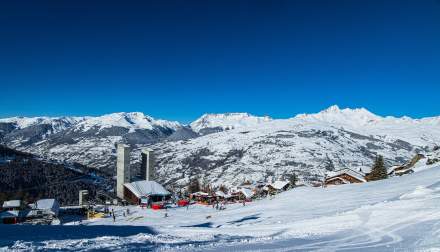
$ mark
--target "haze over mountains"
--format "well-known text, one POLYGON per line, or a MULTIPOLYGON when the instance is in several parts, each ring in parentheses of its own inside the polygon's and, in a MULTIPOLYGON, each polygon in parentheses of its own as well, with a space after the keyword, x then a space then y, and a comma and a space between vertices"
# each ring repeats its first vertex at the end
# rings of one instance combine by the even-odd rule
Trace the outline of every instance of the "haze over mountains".
POLYGON ((115 143, 122 142, 129 144, 133 147, 132 158, 134 163, 138 161, 140 149, 148 146, 154 149, 157 155, 157 163, 158 181, 168 184, 185 185, 190 177, 196 176, 208 182, 231 184, 236 184, 248 180, 260 180, 279 177, 296 172, 307 183, 322 179, 327 171, 346 167, 356 169, 368 170, 377 154, 383 155, 388 165, 399 164, 411 158, 415 153, 428 151, 440 143, 440 117, 435 117, 419 119, 387 117, 378 116, 365 109, 341 109, 335 105, 316 114, 301 114, 289 119, 275 119, 255 116, 245 113, 207 114, 188 125, 165 120, 158 120, 139 112, 110 114, 97 117, 47 117, 27 118, 17 117, 0 119, 0 142, 13 148, 49 158, 75 162, 94 167, 112 173, 115 168, 115 143))

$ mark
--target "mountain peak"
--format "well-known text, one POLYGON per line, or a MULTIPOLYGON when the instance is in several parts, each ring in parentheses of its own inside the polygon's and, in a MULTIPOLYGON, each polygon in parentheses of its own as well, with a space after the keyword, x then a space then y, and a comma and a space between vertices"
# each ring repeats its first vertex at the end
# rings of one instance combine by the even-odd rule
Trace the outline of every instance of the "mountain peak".
POLYGON ((182 126, 177 122, 168 121, 164 120, 158 120, 141 112, 118 112, 104 115, 97 117, 93 117, 86 120, 79 124, 83 129, 88 129, 92 127, 107 128, 115 126, 120 127, 128 128, 132 130, 137 129, 152 129, 157 126, 164 127, 176 129, 182 126))
POLYGON ((362 126, 362 125, 374 123, 383 119, 383 118, 379 116, 372 113, 364 108, 347 108, 341 109, 338 105, 334 105, 315 114, 298 114, 295 118, 304 120, 309 121, 320 121, 330 123, 337 123, 354 126, 362 126))
POLYGON ((332 113, 339 112, 341 111, 338 105, 333 105, 324 110, 319 113, 332 113))
POLYGON ((198 133, 201 129, 208 128, 216 128, 229 129, 245 127, 252 126, 259 124, 263 122, 267 122, 273 120, 267 116, 261 117, 252 115, 248 113, 222 113, 218 114, 205 114, 195 121, 190 124, 191 128, 198 133))

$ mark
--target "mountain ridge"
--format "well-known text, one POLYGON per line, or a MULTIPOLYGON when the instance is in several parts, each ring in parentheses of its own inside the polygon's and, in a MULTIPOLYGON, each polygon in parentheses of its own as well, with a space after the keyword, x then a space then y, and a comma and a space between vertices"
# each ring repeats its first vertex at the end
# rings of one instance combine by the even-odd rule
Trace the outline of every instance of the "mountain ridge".
POLYGON ((4 119, 0 120, 0 142, 13 148, 46 157, 79 163, 111 173, 115 173, 115 143, 123 142, 131 145, 133 168, 138 169, 139 154, 142 148, 153 148, 157 155, 157 172, 159 181, 166 184, 185 185, 190 177, 197 176, 213 183, 222 183, 237 184, 247 179, 260 180, 270 177, 281 177, 293 172, 298 173, 299 177, 307 181, 320 180, 325 172, 344 167, 368 170, 377 155, 383 155, 388 166, 408 161, 416 153, 425 151, 440 144, 440 117, 434 117, 418 119, 387 117, 378 116, 363 108, 353 109, 332 106, 315 114, 300 114, 288 119, 276 119, 243 113, 205 114, 189 125, 154 118, 139 112, 122 112, 87 118, 58 131, 47 124, 37 124, 24 128, 17 129, 4 119))

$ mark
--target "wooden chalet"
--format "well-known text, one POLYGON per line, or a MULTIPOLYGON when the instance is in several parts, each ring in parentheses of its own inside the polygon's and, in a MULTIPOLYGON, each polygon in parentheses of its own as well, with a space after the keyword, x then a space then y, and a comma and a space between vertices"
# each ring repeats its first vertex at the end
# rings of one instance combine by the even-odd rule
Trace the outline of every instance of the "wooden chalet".
POLYGON ((2 223, 5 224, 15 224, 24 220, 23 211, 25 208, 25 204, 20 200, 12 200, 8 201, 4 201, 2 206, 2 210, 0 213, 0 218, 2 223))
POLYGON ((124 184, 124 199, 128 202, 132 204, 137 204, 150 205, 150 203, 164 201, 171 199, 171 193, 165 189, 162 185, 154 181, 140 180, 142 181, 137 181, 129 183, 124 184))
POLYGON ((362 183, 367 182, 366 178, 364 173, 345 168, 331 173, 325 180, 325 186, 332 185, 350 184, 353 183, 362 183))

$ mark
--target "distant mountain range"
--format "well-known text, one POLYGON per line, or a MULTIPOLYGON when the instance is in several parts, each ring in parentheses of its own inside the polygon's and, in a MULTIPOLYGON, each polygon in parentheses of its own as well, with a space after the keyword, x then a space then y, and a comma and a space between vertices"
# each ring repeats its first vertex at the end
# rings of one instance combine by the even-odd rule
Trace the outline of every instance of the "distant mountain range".
POLYGON ((399 118, 378 116, 365 109, 341 109, 336 105, 315 114, 301 114, 289 119, 275 119, 255 116, 245 113, 206 114, 189 125, 184 125, 177 122, 158 120, 139 112, 127 113, 117 113, 95 117, 43 117, 29 118, 17 117, 0 119, 0 142, 12 148, 49 158, 79 163, 113 173, 115 169, 115 143, 122 142, 129 144, 133 147, 132 158, 133 163, 138 162, 140 149, 146 147, 156 150, 158 181, 178 186, 185 185, 190 177, 196 176, 207 182, 237 184, 247 180, 260 180, 280 177, 295 172, 307 183, 322 179, 326 172, 345 167, 367 171, 377 154, 383 155, 388 165, 403 163, 419 152, 425 152, 440 144, 440 117, 417 119, 406 117, 399 118))

